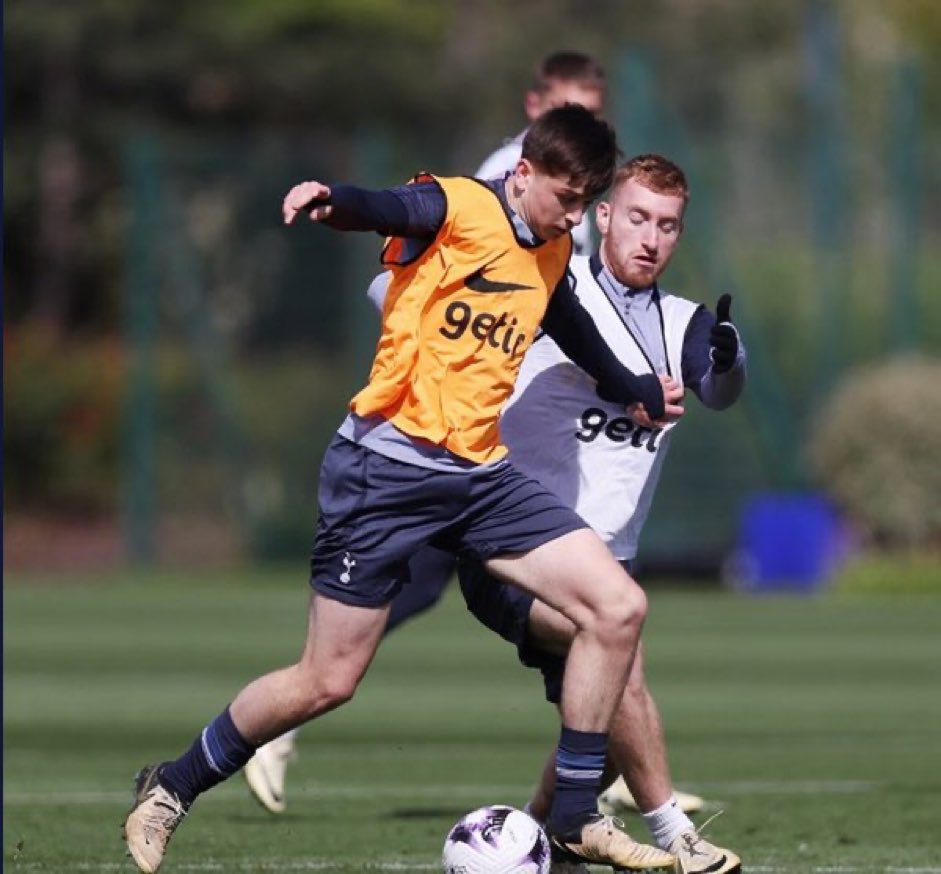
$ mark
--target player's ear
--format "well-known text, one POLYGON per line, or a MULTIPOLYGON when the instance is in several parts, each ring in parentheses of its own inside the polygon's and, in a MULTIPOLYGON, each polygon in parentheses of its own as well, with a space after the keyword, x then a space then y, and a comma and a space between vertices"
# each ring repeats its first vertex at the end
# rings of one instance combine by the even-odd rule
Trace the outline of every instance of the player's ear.
POLYGON ((513 171, 508 180, 510 184, 510 188, 507 193, 508 195, 512 192, 513 198, 519 198, 523 196, 528 189, 532 177, 534 173, 534 169, 529 161, 521 158, 517 163, 513 171))
POLYGON ((603 235, 607 234, 609 228, 611 207, 609 202, 600 200, 596 206, 595 213, 596 223, 599 233, 603 235))
POLYGON ((515 183, 521 190, 525 190, 531 178, 534 174, 534 167, 528 159, 520 158, 514 170, 513 179, 515 183))

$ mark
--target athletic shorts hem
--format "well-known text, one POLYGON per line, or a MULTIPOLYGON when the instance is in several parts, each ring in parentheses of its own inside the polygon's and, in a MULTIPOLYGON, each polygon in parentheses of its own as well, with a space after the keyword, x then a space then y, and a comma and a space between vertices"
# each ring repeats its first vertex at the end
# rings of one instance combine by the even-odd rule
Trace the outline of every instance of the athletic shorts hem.
POLYGON ((309 581, 310 588, 319 595, 350 606, 378 609, 385 607, 393 601, 399 590, 394 591, 387 595, 375 597, 366 597, 330 584, 312 577, 309 581))
POLYGON ((569 517, 562 522, 558 523, 550 530, 538 533, 511 544, 504 543, 482 542, 471 544, 472 552, 482 561, 501 556, 527 553, 570 533, 591 527, 573 512, 571 512, 569 517))

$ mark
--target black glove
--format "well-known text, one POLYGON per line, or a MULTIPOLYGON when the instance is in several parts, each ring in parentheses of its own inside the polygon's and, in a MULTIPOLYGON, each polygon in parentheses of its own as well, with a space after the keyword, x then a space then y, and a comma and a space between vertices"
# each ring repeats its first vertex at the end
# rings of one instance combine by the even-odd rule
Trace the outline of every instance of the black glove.
POLYGON ((710 352, 713 363, 713 372, 718 373, 723 373, 731 369, 737 358, 739 343, 737 332, 730 320, 730 311, 732 296, 727 293, 721 296, 717 303, 716 310, 716 321, 710 332, 710 352))

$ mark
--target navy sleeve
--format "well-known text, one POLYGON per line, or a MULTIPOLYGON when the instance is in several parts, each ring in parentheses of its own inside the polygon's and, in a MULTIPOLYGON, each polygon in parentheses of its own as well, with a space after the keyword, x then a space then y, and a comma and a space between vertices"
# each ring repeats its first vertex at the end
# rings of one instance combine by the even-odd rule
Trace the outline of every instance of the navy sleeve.
POLYGON ((746 354, 744 345, 739 337, 739 347, 736 361, 732 368, 720 374, 715 373, 712 366, 710 333, 716 317, 705 307, 700 307, 694 314, 685 332, 682 353, 682 369, 683 383, 692 390, 706 407, 715 410, 723 410, 734 404, 744 389, 746 377, 746 354))
POLYGON ((431 239, 438 233, 445 219, 447 206, 445 194, 436 182, 425 182, 377 191, 369 191, 355 186, 339 184, 331 186, 330 204, 334 207, 331 216, 323 223, 335 229, 347 231, 374 231, 385 236, 425 239, 431 239))
POLYGON ((700 306, 695 312, 687 327, 684 337, 681 364, 683 384, 691 388, 698 393, 698 387, 706 373, 712 366, 709 337, 715 318, 704 306, 700 306))
POLYGON ((553 293, 542 322, 542 328, 557 344, 564 354, 597 381, 597 393, 604 400, 626 406, 640 401, 653 420, 664 416, 664 397, 659 378, 654 374, 636 375, 623 366, 604 340, 591 317, 578 300, 566 276, 553 293))

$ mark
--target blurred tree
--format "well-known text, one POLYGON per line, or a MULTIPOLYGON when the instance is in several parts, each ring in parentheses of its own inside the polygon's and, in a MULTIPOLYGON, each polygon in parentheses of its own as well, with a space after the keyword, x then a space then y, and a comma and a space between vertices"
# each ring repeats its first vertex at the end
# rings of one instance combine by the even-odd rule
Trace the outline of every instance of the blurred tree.
MULTIPOLYGON (((722 131, 743 131, 736 153, 764 161, 765 142, 781 154, 775 165, 785 173, 803 134, 797 49, 804 6, 791 0, 715 0, 711 2, 598 0, 589 6, 575 0, 467 0, 209 0, 200 4, 156 3, 134 0, 10 0, 5 6, 5 70, 7 90, 5 156, 5 277, 15 290, 5 303, 8 318, 37 317, 56 325, 114 325, 117 304, 122 216, 120 148, 129 130, 146 124, 160 130, 218 133, 327 131, 349 153, 351 138, 365 128, 403 133, 408 142, 437 139, 447 144, 452 159, 443 171, 461 171, 476 164, 498 139, 516 131, 523 123, 520 100, 535 61, 549 50, 575 48, 595 53, 612 71, 623 52, 644 49, 654 54, 658 101, 705 145, 722 131)), ((941 58, 941 15, 935 0, 834 0, 855 39, 854 53, 876 56, 892 44, 917 46, 930 66, 941 58)), ((748 175, 714 161, 709 165, 733 195, 739 186, 743 229, 764 228, 756 216, 754 189, 748 175)), ((395 157, 413 170, 422 155, 395 157)))
POLYGON ((435 83, 433 101, 412 85, 437 67, 449 7, 430 0, 299 3, 292 0, 213 2, 186 6, 129 0, 91 0, 79 4, 62 0, 17 0, 6 7, 7 123, 17 134, 5 142, 6 279, 17 289, 6 305, 8 318, 33 317, 54 327, 113 319, 113 298, 120 253, 120 155, 124 132, 144 124, 167 130, 197 126, 206 131, 243 131, 248 127, 329 125, 339 136, 361 126, 363 118, 402 125, 428 124, 429 108, 447 108, 447 83, 435 83))
MULTIPOLYGON (((35 337, 33 365, 24 370, 7 418, 24 477, 35 459, 50 464, 31 481, 66 482, 55 466, 72 451, 75 491, 108 481, 99 467, 114 451, 86 452, 88 428, 60 429, 54 402, 63 397, 83 410, 101 367, 133 372, 133 356, 157 335, 212 399, 229 360, 254 376, 268 364, 271 372, 246 394, 268 405, 245 420, 296 442, 265 451, 283 462, 284 518, 300 519, 307 496, 297 472, 321 430, 326 437, 359 372, 349 361, 350 348, 372 349, 372 315, 358 294, 375 262, 375 239, 339 243, 335 235, 279 232, 276 207, 282 187, 302 173, 329 172, 370 186, 396 183, 423 166, 438 172, 467 172, 502 139, 523 127, 522 97, 536 62, 549 51, 573 48, 597 55, 612 75, 611 106, 625 152, 655 148, 681 161, 693 181, 687 246, 671 267, 670 285, 710 301, 727 275, 743 288, 736 305, 753 347, 765 350, 791 409, 802 409, 818 398, 817 351, 822 342, 820 281, 809 253, 814 238, 808 158, 814 130, 813 89, 838 76, 844 119, 832 153, 852 207, 848 227, 831 236, 853 264, 838 318, 841 366, 876 359, 886 351, 887 306, 902 271, 888 269, 894 217, 901 214, 924 233, 900 254, 916 261, 900 282, 917 286, 919 347, 939 346, 937 229, 941 220, 941 166, 927 157, 941 152, 941 90, 925 87, 917 105, 911 91, 889 89, 904 62, 927 84, 941 76, 941 5, 935 0, 709 0, 515 0, 206 0, 197 4, 135 0, 10 0, 5 5, 4 274, 7 351, 22 337, 35 337), (805 78, 803 28, 809 7, 820 2, 835 11, 840 62, 805 78), (116 334, 132 288, 148 303, 148 340, 86 343, 86 334, 116 334), (910 98, 911 148, 904 151, 892 107, 899 91, 910 98), (639 70, 649 117, 637 121, 624 68, 639 70), (129 143, 153 145, 153 160, 134 174, 125 163, 129 143), (82 368, 76 358, 85 346, 121 350, 82 368), (269 356, 298 354, 295 378, 286 381, 269 356), (893 185, 890 168, 909 161, 912 175, 893 185), (77 437, 72 443, 37 444, 39 434, 77 437), (366 326, 360 341, 350 337, 353 324, 366 326), (83 334, 62 344, 60 333, 83 334)), ((182 402, 172 422, 183 456, 193 445, 182 419, 201 420, 182 402)), ((214 434, 205 447, 207 480, 217 476, 215 447, 225 443, 214 434)), ((787 435, 763 409, 743 422, 741 431, 765 425, 787 435)), ((767 460, 745 471, 738 458, 741 489, 756 485, 767 460)), ((190 463, 174 467, 182 491, 195 498, 190 463)), ((755 395, 774 396, 757 377, 755 395)), ((82 424, 94 419, 84 413, 64 418, 82 424)), ((24 366, 11 357, 8 372, 24 366)))

